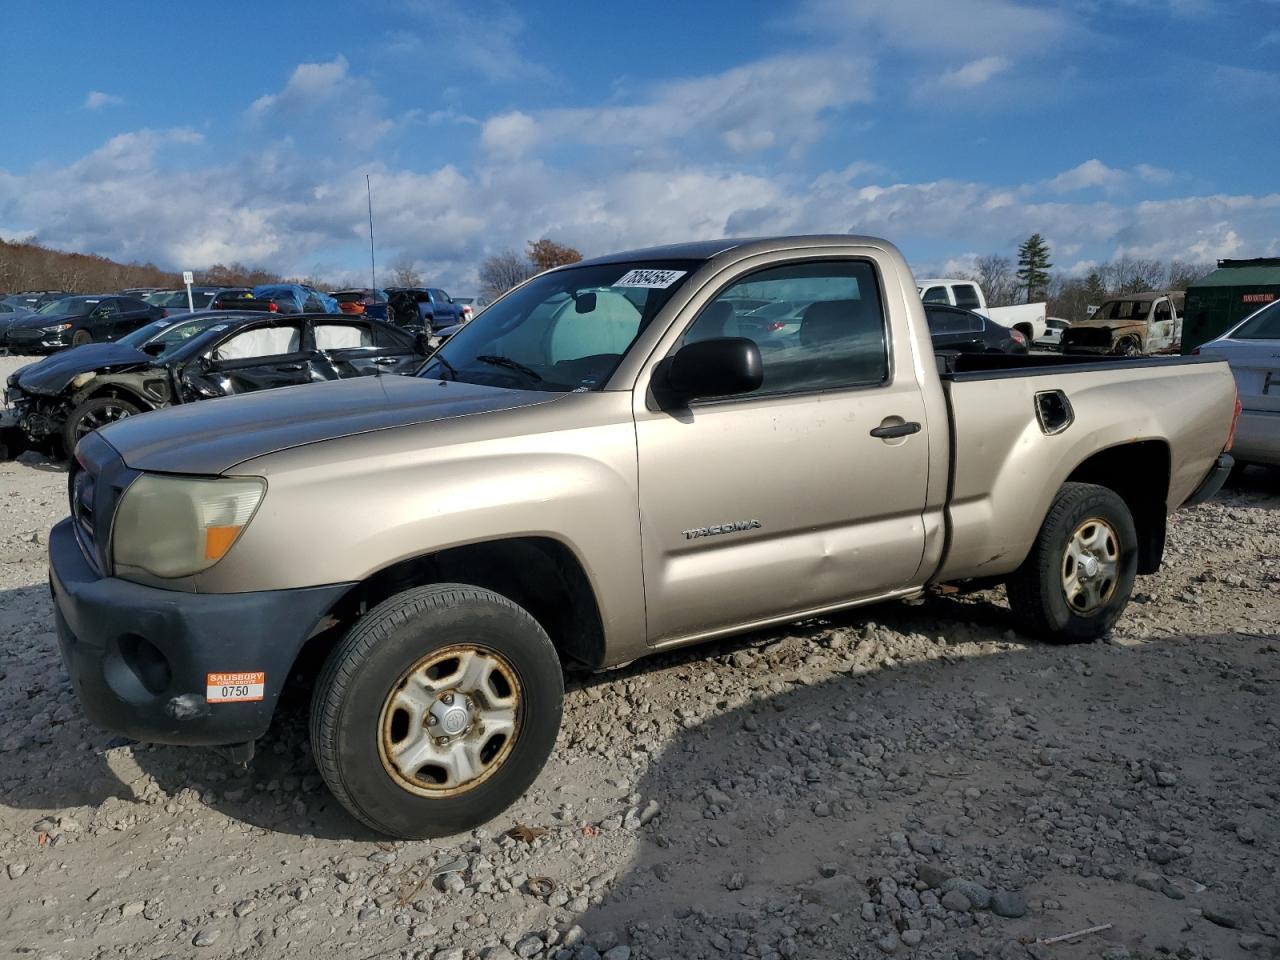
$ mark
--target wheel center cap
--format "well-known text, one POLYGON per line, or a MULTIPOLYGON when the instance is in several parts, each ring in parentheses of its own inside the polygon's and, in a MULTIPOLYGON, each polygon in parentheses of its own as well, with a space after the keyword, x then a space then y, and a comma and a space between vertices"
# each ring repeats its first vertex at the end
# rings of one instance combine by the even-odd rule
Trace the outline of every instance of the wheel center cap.
POLYGON ((429 710, 436 721, 436 728, 446 736, 454 736, 466 730, 471 722, 471 712, 464 698, 455 695, 451 704, 446 704, 441 700, 437 699, 429 710))
POLYGON ((1095 557, 1089 556, 1084 558, 1081 564, 1083 575, 1087 578, 1094 578, 1098 573, 1101 566, 1095 557))

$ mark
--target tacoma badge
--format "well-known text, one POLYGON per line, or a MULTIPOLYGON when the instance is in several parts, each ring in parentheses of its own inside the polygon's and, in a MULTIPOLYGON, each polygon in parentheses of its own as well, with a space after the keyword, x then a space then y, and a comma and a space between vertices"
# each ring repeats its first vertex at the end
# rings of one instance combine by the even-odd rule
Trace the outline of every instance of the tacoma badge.
POLYGON ((690 529, 682 532, 685 538, 689 540, 705 537, 745 531, 762 527, 762 523, 757 519, 732 522, 710 526, 690 529))

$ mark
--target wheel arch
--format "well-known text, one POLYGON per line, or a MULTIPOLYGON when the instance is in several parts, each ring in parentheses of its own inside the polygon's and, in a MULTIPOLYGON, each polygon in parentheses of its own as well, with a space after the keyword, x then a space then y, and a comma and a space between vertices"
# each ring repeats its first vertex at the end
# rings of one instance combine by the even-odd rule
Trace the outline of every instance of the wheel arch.
POLYGON ((546 631, 562 661, 574 660, 593 668, 605 665, 605 648, 603 624, 598 599, 583 564, 571 548, 559 540, 543 536, 521 536, 460 545, 398 561, 382 568, 349 589, 332 607, 298 655, 298 661, 319 662, 359 617, 387 598, 410 588, 438 583, 460 583, 488 589, 511 600, 529 612, 546 631))
POLYGON ((1168 445, 1164 440, 1146 439, 1115 445, 1095 452, 1075 467, 1064 481, 1095 484, 1112 490, 1123 499, 1133 517, 1138 536, 1138 572, 1143 575, 1158 572, 1162 560, 1167 527, 1168 497, 1171 475, 1171 453, 1168 445))

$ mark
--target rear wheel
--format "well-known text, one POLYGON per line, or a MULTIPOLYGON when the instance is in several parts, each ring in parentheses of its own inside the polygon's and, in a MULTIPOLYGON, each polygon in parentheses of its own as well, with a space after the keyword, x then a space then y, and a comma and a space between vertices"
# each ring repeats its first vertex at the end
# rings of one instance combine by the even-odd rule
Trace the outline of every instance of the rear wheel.
POLYGON ((1077 642, 1095 639, 1105 634, 1119 618, 1132 592, 1137 570, 1137 537, 1132 515, 1123 500, 1110 489, 1090 484, 1068 483, 1062 486, 1042 526, 1029 556, 1006 584, 1011 607, 1029 632, 1055 642, 1077 642))
POLYGON ((550 753, 560 728, 564 679, 554 646, 535 619, 512 601, 486 590, 457 583, 410 589, 383 602, 362 619, 330 655, 314 692, 311 711, 311 741, 321 774, 336 797, 355 817, 379 832, 406 839, 445 836, 469 830, 495 817, 521 796, 537 776, 550 753))
POLYGON ((75 331, 71 339, 71 346, 81 346, 93 342, 92 334, 87 330, 81 329, 75 331))
POLYGON ((84 435, 108 424, 140 412, 140 407, 126 400, 109 396, 102 396, 88 399, 75 408, 68 418, 62 429, 62 440, 67 457, 74 455, 75 446, 84 435))

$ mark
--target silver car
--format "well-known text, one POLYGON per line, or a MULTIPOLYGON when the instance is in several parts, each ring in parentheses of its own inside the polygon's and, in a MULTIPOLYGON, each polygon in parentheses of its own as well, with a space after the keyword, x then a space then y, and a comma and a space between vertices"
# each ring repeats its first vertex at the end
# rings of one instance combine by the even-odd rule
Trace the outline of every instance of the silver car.
POLYGON ((1238 463, 1280 466, 1280 300, 1264 307, 1217 339, 1202 345, 1195 353, 1225 357, 1234 375, 1242 408, 1232 452, 1238 463))

